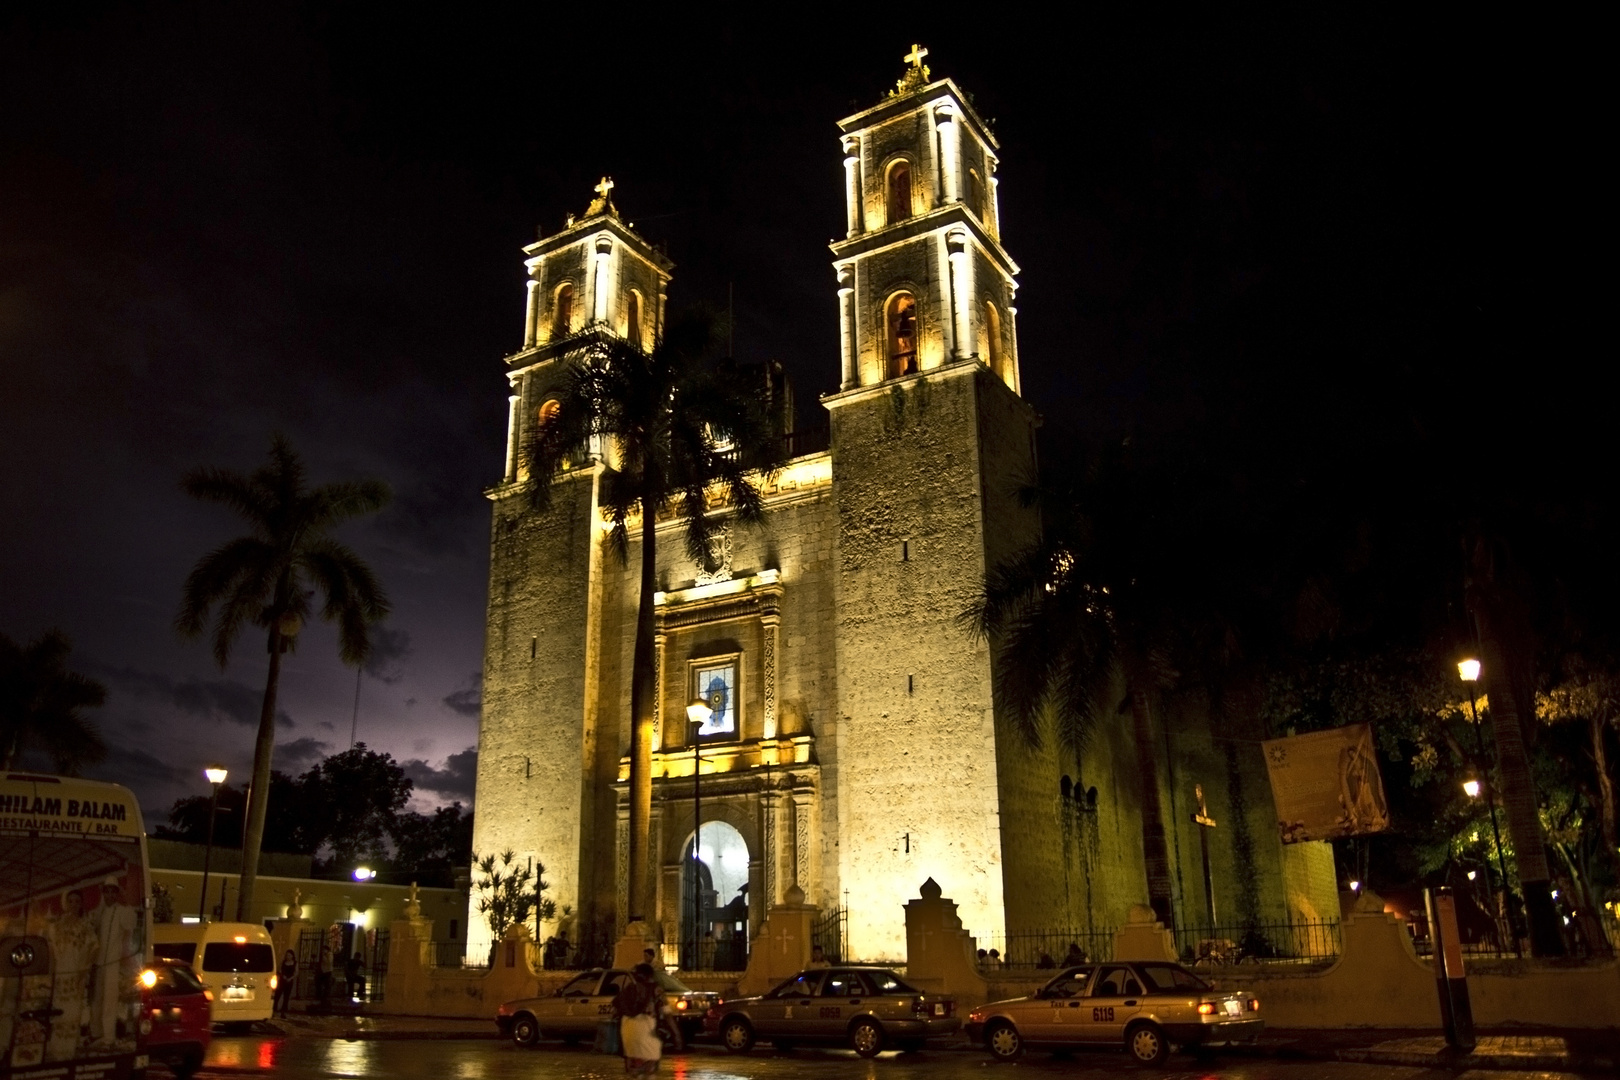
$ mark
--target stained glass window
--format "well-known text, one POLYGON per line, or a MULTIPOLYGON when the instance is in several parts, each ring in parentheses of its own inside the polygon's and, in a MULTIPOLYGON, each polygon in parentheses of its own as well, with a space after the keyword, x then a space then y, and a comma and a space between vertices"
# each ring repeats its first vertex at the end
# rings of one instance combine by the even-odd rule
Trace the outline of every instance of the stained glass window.
POLYGON ((699 728, 699 737, 736 733, 737 721, 735 702, 736 688, 736 664, 734 660, 723 662, 696 667, 694 674, 695 683, 694 694, 706 702, 712 711, 711 717, 699 728))

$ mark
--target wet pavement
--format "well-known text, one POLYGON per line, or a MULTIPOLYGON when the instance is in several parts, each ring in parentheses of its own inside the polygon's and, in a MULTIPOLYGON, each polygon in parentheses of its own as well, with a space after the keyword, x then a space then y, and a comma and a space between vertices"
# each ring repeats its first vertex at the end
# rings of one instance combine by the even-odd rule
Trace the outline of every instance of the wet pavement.
MULTIPOLYGON (((766 1048, 744 1056, 730 1056, 713 1047, 699 1046, 664 1059, 659 1075, 684 1080, 947 1080, 1056 1077, 1081 1078, 1131 1076, 1210 1080, 1354 1080, 1415 1080, 1432 1078, 1574 1077, 1577 1073, 1539 1070, 1481 1070, 1395 1064, 1221 1055, 1202 1060, 1182 1055, 1172 1056, 1163 1068, 1134 1066, 1122 1053, 1094 1051, 1060 1057, 1032 1052, 1010 1066, 995 1063, 979 1050, 948 1050, 906 1055, 890 1052, 867 1062, 846 1051, 801 1050, 781 1056, 766 1048)), ((555 1044, 527 1051, 497 1039, 435 1038, 322 1038, 291 1034, 284 1036, 219 1037, 215 1040, 201 1076, 238 1076, 262 1072, 290 1078, 416 1077, 449 1080, 609 1080, 625 1076, 620 1059, 555 1044)))

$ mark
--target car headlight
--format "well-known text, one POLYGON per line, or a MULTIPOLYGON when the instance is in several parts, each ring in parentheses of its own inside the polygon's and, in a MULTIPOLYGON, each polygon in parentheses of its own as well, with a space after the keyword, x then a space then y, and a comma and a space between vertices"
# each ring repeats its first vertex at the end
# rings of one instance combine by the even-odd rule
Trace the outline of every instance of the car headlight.
POLYGON ((1197 1012, 1201 1015, 1212 1015, 1215 1011, 1215 1007, 1214 1003, 1208 1002, 1200 1002, 1197 1007, 1197 1012))
POLYGON ((139 981, 141 986, 147 989, 154 988, 158 980, 158 976, 155 970, 148 968, 140 972, 139 981))

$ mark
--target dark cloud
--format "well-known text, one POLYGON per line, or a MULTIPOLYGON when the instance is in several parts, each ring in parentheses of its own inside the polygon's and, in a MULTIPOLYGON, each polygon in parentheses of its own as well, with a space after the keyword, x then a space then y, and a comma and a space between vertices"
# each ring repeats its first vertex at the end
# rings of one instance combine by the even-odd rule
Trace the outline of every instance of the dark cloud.
POLYGON ((477 748, 469 746, 466 750, 449 756, 443 769, 435 768, 422 759, 412 759, 401 763, 407 777, 413 781, 417 790, 431 792, 449 799, 458 799, 469 804, 473 801, 477 761, 477 748))
POLYGON ((330 744, 308 736, 285 743, 277 744, 275 751, 275 767, 280 771, 294 775, 301 773, 332 752, 334 747, 330 744))
POLYGON ((125 785, 135 790, 142 801, 146 828, 150 830, 167 821, 169 808, 180 798, 196 794, 205 787, 195 766, 176 764, 162 759, 149 752, 109 743, 107 757, 83 772, 86 777, 125 785))
POLYGON ((364 665, 364 672, 377 680, 390 685, 397 683, 405 676, 403 662, 412 652, 411 638, 407 631, 378 625, 370 630, 372 650, 364 665))
POLYGON ((469 675, 467 683, 442 699, 443 703, 454 711, 463 715, 476 717, 480 714, 482 702, 481 685, 481 672, 475 672, 469 675))
MULTIPOLYGON (((263 690, 226 678, 207 679, 194 677, 175 678, 159 672, 143 671, 128 667, 108 667, 91 662, 86 665, 94 674, 138 697, 153 698, 165 701, 186 714, 217 721, 223 719, 250 726, 258 725, 263 699, 263 690)), ((288 712, 277 710, 278 729, 291 729, 297 725, 288 712)))

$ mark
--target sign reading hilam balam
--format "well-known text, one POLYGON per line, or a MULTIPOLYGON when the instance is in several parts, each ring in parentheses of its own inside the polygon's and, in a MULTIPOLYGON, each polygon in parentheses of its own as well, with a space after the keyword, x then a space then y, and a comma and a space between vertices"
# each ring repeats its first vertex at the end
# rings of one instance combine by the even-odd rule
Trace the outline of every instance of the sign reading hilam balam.
POLYGON ((1389 825, 1389 813, 1370 726, 1359 724, 1262 742, 1278 817, 1282 843, 1294 843, 1383 832, 1389 825))
POLYGON ((141 814, 131 794, 119 786, 74 778, 38 777, 22 773, 0 775, 0 832, 139 838, 143 832, 141 814))

